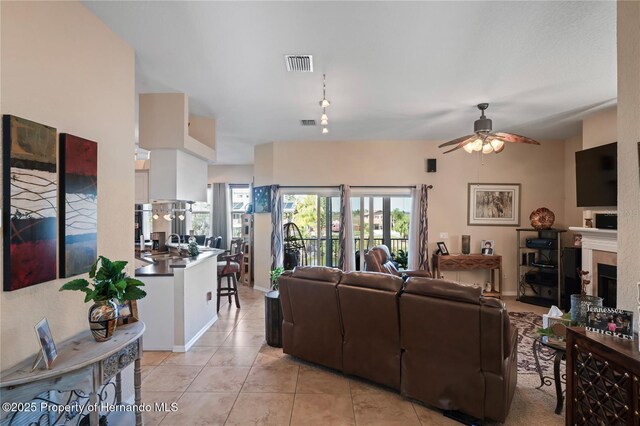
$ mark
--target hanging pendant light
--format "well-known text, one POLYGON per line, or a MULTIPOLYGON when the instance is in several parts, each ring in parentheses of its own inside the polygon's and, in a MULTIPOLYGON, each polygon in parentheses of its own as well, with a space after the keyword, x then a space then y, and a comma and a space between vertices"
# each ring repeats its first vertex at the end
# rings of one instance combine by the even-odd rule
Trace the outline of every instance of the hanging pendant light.
POLYGON ((328 101, 326 98, 326 77, 324 73, 323 75, 323 98, 319 103, 319 105, 323 108, 329 107, 330 105, 329 99, 328 101))
POLYGON ((327 127, 323 127, 322 130, 322 134, 328 134, 329 132, 328 128, 327 127))

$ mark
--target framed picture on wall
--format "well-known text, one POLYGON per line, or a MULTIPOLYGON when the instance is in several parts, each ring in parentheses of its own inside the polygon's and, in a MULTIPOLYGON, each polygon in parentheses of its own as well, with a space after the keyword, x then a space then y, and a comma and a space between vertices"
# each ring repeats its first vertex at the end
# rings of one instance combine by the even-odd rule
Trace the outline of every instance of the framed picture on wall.
POLYGON ((253 199, 254 213, 271 213, 271 186, 262 186, 258 187, 253 187, 253 199))
POLYGON ((498 184, 468 183, 468 225, 473 226, 520 226, 520 184, 498 184))

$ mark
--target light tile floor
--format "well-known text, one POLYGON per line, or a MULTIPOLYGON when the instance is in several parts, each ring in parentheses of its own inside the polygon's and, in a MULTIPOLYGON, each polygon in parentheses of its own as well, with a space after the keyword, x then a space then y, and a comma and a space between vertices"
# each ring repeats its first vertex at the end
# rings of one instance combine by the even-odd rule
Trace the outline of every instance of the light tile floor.
MULTIPOLYGON (((362 380, 347 377, 333 371, 304 362, 283 354, 282 350, 266 345, 264 338, 264 293, 245 287, 240 287, 241 310, 224 301, 218 314, 219 319, 187 353, 144 352, 142 361, 143 369, 143 402, 152 404, 156 402, 177 403, 178 410, 174 412, 152 412, 144 414, 145 425, 177 425, 182 426, 229 425, 450 425, 458 424, 444 417, 440 412, 403 398, 397 393, 362 380)), ((510 311, 531 311, 544 314, 546 309, 520 303, 507 297, 506 302, 510 311)), ((549 417, 558 424, 563 424, 563 416, 549 417)), ((553 399, 544 402, 553 411, 553 399)), ((518 420, 512 421, 513 409, 508 423, 521 424, 518 420)))

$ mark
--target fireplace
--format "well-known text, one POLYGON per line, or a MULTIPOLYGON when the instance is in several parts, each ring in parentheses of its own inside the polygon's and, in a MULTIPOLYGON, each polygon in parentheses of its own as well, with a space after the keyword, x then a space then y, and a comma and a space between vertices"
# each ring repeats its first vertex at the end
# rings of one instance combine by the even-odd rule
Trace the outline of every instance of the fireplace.
POLYGON ((597 266, 597 277, 598 295, 603 298, 603 306, 612 308, 616 308, 617 300, 617 267, 613 265, 598 263, 597 266))

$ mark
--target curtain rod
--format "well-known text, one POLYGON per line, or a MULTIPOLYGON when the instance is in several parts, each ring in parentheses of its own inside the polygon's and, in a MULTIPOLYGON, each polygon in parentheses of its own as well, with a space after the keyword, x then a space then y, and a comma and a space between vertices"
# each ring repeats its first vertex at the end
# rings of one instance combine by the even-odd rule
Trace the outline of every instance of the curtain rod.
MULTIPOLYGON (((390 185, 386 186, 368 185, 358 185, 354 186, 351 186, 351 188, 416 188, 416 185, 402 186, 394 186, 390 185)), ((280 186, 280 188, 296 189, 301 188, 301 189, 308 188, 339 188, 339 186, 321 186, 316 185, 312 186, 280 186)), ((432 189, 434 185, 428 185, 426 189, 432 189)))

